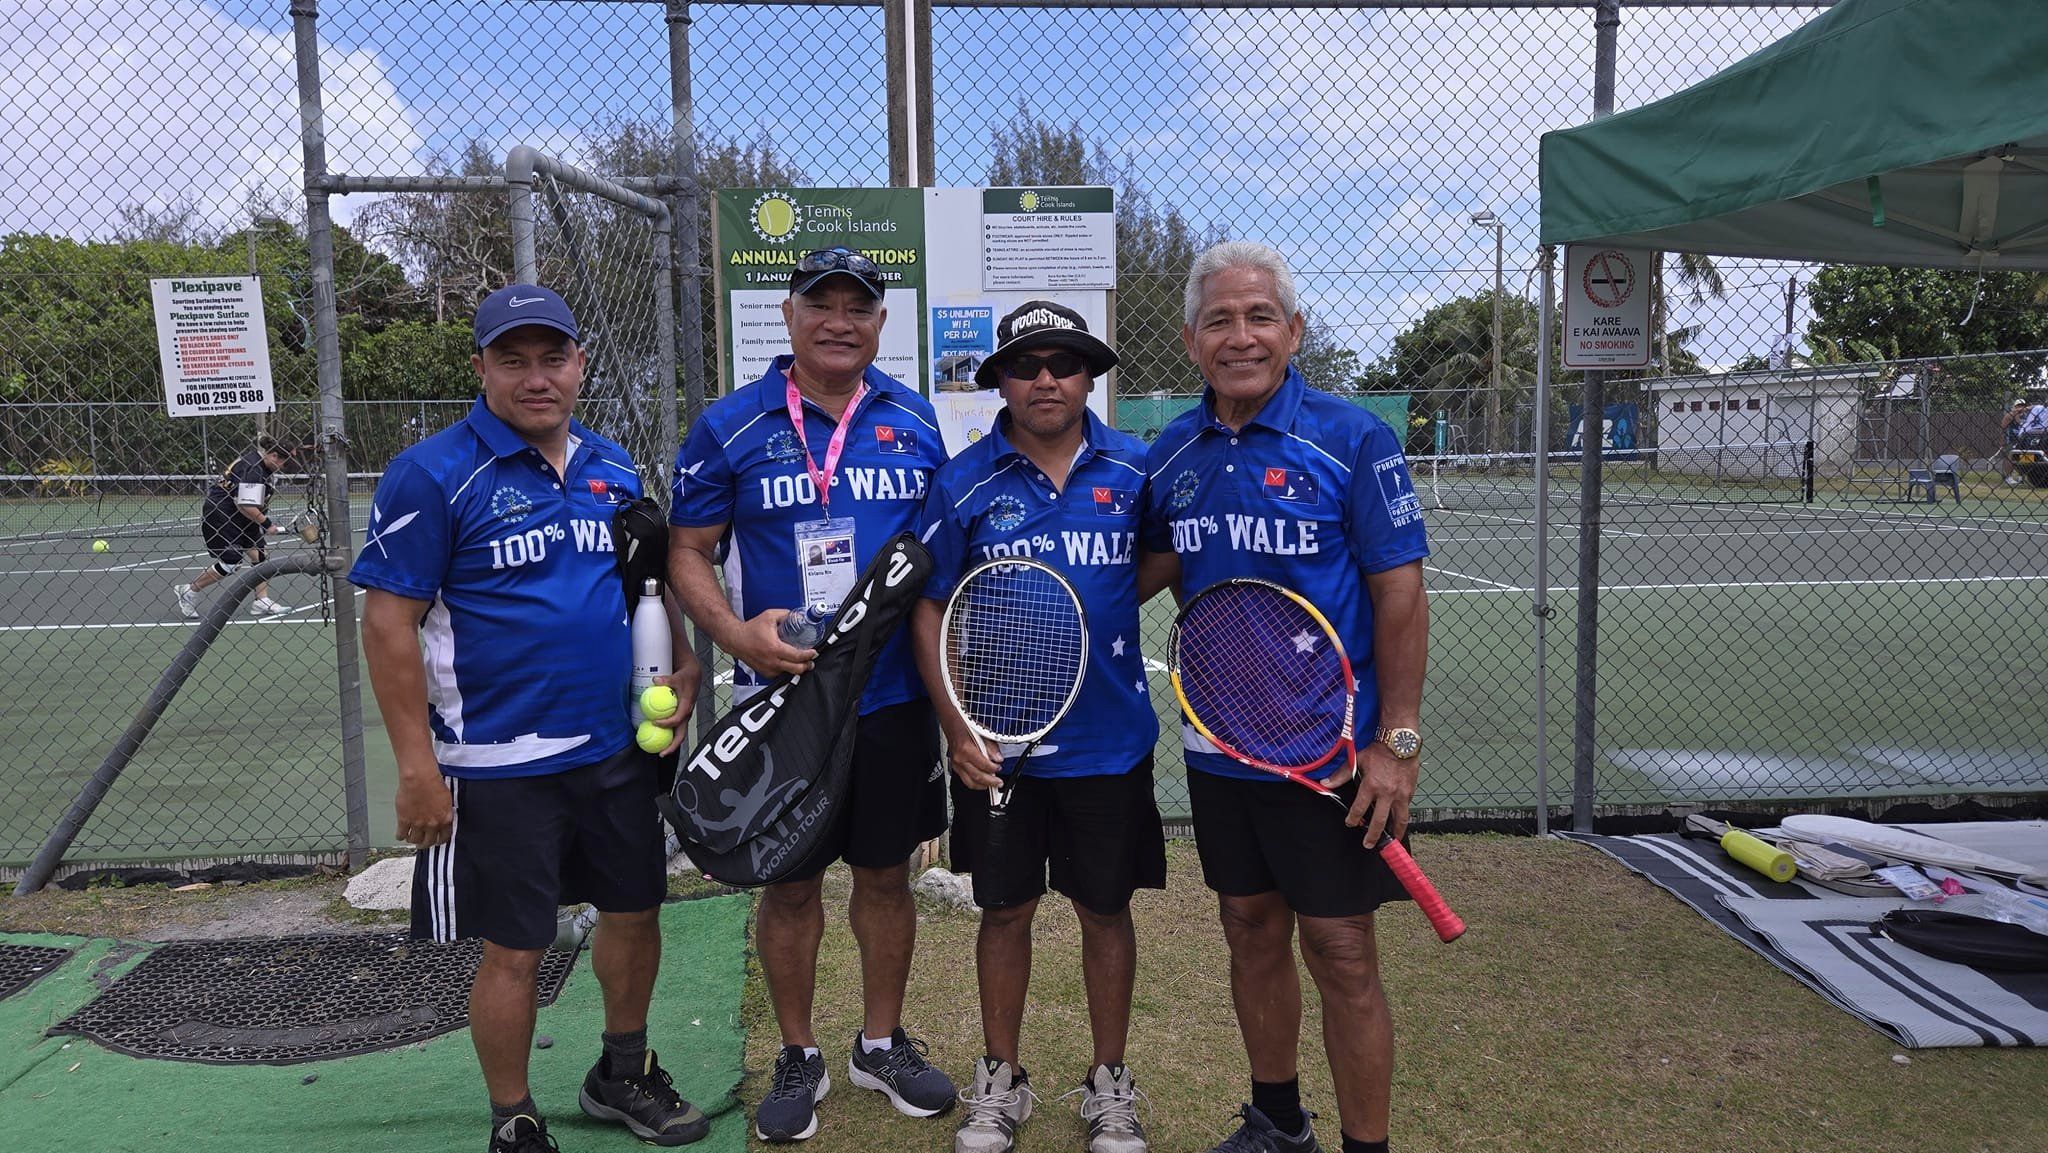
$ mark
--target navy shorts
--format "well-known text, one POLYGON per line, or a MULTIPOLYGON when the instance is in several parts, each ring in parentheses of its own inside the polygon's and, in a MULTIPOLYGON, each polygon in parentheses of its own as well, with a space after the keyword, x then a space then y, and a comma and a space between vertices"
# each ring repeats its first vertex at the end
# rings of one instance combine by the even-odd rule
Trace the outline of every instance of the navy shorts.
MULTIPOLYGON (((1276 777, 1270 780, 1248 780, 1191 770, 1187 775, 1198 852, 1207 886, 1225 896, 1253 896, 1277 890, 1296 914, 1319 917, 1345 917, 1372 913, 1380 904, 1408 896, 1380 855, 1363 845, 1364 829, 1344 825, 1345 812, 1324 795, 1276 777)), ((1355 781, 1337 790, 1347 804, 1357 795, 1355 781)))
POLYGON ((1097 915, 1112 916, 1125 910, 1136 888, 1165 888, 1166 870, 1163 830, 1153 795, 1153 762, 1150 753, 1127 773, 1079 777, 1030 777, 1019 781, 1002 816, 990 815, 987 790, 969 789, 955 778, 952 786, 955 814, 950 856, 955 870, 972 874, 975 903, 983 909, 1014 907, 1038 898, 1050 887, 1097 915), (999 850, 991 854, 988 833, 994 819, 1007 825, 999 850))
POLYGON ((943 834, 947 827, 946 793, 937 722, 930 700, 922 698, 879 709, 858 718, 848 791, 837 823, 803 864, 792 870, 784 881, 806 880, 821 873, 837 859, 862 868, 884 868, 904 864, 919 845, 943 834))
POLYGON ((223 565, 234 566, 252 559, 260 559, 265 532, 261 524, 250 520, 234 506, 208 500, 204 506, 201 521, 201 535, 207 551, 223 565))
POLYGON ((454 799, 455 821, 451 841, 415 855, 411 930, 416 939, 480 938, 508 949, 540 949, 555 941, 558 906, 588 902, 602 912, 638 912, 658 906, 666 896, 664 831, 653 801, 660 786, 658 759, 631 746, 606 760, 551 774, 497 779, 444 778, 454 799))

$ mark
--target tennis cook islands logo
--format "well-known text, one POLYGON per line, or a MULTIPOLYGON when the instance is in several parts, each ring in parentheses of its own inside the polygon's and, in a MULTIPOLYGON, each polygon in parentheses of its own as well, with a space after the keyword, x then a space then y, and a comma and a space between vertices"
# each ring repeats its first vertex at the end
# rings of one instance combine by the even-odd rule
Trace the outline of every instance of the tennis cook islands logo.
POLYGON ((1193 469, 1186 469, 1176 476, 1170 486, 1167 502, 1168 510, 1175 513, 1184 511, 1192 504, 1198 489, 1200 481, 1198 474, 1193 469))
POLYGON ((535 511, 530 496, 515 487, 505 486, 495 490, 491 498, 491 514, 506 524, 517 524, 535 511))
POLYGON ((802 458, 803 451, 792 429, 784 429, 771 435, 766 442, 765 451, 769 460, 779 462, 795 461, 802 458))
POLYGON ((1016 497, 1006 494, 995 497, 988 506, 986 512, 987 522, 991 528, 999 532, 1007 532, 1013 530, 1023 523, 1026 516, 1026 510, 1022 501, 1016 497))
POLYGON ((763 243, 786 244, 798 234, 800 207, 793 193, 774 190, 767 190, 757 197, 751 209, 750 220, 754 233, 763 243))

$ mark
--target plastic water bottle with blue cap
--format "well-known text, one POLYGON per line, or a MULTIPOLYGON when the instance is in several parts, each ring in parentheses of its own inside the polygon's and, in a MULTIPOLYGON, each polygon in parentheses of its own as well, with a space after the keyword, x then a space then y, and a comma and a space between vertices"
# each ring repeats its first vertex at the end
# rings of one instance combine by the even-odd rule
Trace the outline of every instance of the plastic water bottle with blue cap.
POLYGON ((778 622, 777 629, 779 638, 793 647, 803 649, 815 649, 823 638, 836 611, 829 603, 817 601, 791 611, 778 622))

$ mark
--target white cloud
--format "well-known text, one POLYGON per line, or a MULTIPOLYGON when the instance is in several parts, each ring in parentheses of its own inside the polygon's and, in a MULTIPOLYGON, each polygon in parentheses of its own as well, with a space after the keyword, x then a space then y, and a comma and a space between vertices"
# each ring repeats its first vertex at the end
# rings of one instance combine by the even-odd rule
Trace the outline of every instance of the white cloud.
MULTIPOLYGON (((290 33, 251 29, 194 0, 159 0, 142 16, 125 4, 52 0, 0 18, 0 156, 0 232, 22 230, 85 236, 107 235, 125 205, 159 209, 189 202, 212 224, 230 226, 241 219, 251 196, 286 204, 302 204, 302 166, 293 42, 290 33)), ((322 45, 329 169, 360 173, 414 166, 423 146, 420 131, 376 54, 322 45)), ((349 213, 353 197, 335 200, 337 215, 349 213)))

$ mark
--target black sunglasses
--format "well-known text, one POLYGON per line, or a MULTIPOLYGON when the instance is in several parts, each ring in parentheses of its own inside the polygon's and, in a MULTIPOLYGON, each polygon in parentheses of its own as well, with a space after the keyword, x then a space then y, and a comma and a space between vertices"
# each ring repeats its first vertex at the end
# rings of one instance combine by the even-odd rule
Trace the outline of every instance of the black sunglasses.
POLYGON ((848 272, 866 279, 879 280, 882 272, 875 262, 861 254, 842 247, 836 247, 807 253, 798 259, 794 271, 804 274, 831 272, 848 272))
POLYGON ((1004 377, 1014 381, 1027 382, 1036 380, 1041 371, 1049 371, 1056 378, 1063 378, 1086 374, 1088 365, 1081 356, 1068 352, 1059 352, 1043 356, 1018 356, 1006 359, 1000 369, 1004 377))

